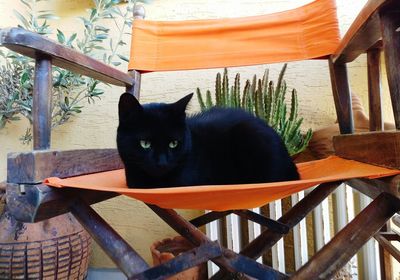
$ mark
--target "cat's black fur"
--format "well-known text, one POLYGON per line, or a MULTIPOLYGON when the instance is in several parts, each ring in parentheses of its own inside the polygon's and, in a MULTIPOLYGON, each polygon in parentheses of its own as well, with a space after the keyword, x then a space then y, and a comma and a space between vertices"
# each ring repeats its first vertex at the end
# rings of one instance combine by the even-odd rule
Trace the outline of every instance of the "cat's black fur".
POLYGON ((242 110, 234 109, 215 108, 186 118, 185 109, 193 94, 187 96, 172 104, 156 103, 147 104, 142 106, 132 95, 126 93, 121 96, 119 103, 119 125, 117 133, 117 146, 126 170, 126 177, 128 186, 134 188, 151 188, 215 184, 232 184, 253 183, 294 180, 299 178, 296 167, 293 163, 281 139, 276 132, 261 120, 242 110), (151 147, 143 148, 140 141, 150 141, 151 147), (178 145, 174 148, 169 147, 171 142, 178 139, 178 145))

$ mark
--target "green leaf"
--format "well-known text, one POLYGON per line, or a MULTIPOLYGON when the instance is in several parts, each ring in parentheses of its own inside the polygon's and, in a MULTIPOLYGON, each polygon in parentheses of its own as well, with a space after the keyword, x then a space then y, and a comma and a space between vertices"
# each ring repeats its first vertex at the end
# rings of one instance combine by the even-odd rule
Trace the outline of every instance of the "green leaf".
POLYGON ((36 17, 39 19, 46 19, 57 20, 60 18, 58 17, 53 14, 43 14, 36 17))
POLYGON ((76 39, 77 35, 77 33, 73 33, 69 39, 68 40, 66 44, 69 46, 71 46, 72 42, 76 39))
POLYGON ((20 0, 23 4, 27 6, 30 10, 32 9, 30 3, 29 5, 28 1, 24 0, 20 0))
POLYGON ((22 85, 26 83, 24 82, 27 82, 30 78, 29 74, 27 72, 23 72, 21 76, 20 82, 22 85))
POLYGON ((210 108, 214 106, 213 101, 212 103, 211 92, 208 90, 207 89, 206 96, 206 104, 207 108, 210 108))
POLYGON ((236 108, 240 107, 240 75, 238 72, 235 77, 234 88, 234 103, 236 108))
POLYGON ((106 34, 98 34, 95 36, 96 40, 103 40, 108 38, 108 35, 106 34))
POLYGON ((122 62, 114 61, 111 63, 115 66, 119 66, 121 63, 122 62))
POLYGON ((25 28, 29 30, 31 25, 30 25, 28 21, 22 14, 15 10, 13 10, 13 11, 15 15, 23 25, 25 28))
POLYGON ((101 90, 98 89, 90 93, 91 98, 92 97, 96 97, 105 93, 103 92, 105 91, 101 90))
POLYGON ((287 63, 286 62, 283 66, 279 75, 277 84, 276 89, 278 91, 280 91, 284 75, 287 67, 287 63))
POLYGON ((108 33, 110 29, 99 25, 96 25, 95 30, 98 31, 102 31, 107 33, 107 31, 108 33))
POLYGON ((113 42, 112 37, 109 41, 110 50, 113 51, 113 42))
POLYGON ((92 23, 85 18, 83 17, 79 17, 83 22, 85 26, 85 28, 90 28, 88 27, 92 26, 92 23))
POLYGON ((222 88, 221 75, 222 74, 218 73, 216 79, 216 106, 222 106, 222 88))
POLYGON ((118 54, 117 55, 120 59, 125 61, 128 62, 129 62, 129 58, 125 56, 118 54))
POLYGON ((221 93, 222 101, 222 106, 226 107, 228 106, 229 92, 229 86, 228 73, 227 68, 224 68, 224 71, 222 81, 222 95, 221 93))
POLYGON ((81 108, 82 110, 83 106, 75 106, 71 108, 71 112, 72 111, 76 113, 81 113, 82 112, 81 108))
POLYGON ((206 108, 206 106, 204 102, 199 88, 196 89, 197 98, 199 102, 200 106, 200 108, 203 112, 206 108))
POLYGON ((111 12, 122 17, 123 17, 123 15, 121 11, 118 7, 113 7, 111 10, 111 12))
POLYGON ((61 42, 59 43, 64 44, 65 42, 65 36, 62 31, 61 32, 58 28, 57 31, 57 36, 58 42, 61 42))
POLYGON ((122 45, 127 45, 124 41, 120 40, 118 43, 118 45, 124 46, 122 45))
POLYGON ((90 19, 91 20, 94 18, 97 12, 97 9, 96 8, 92 8, 91 10, 90 19))

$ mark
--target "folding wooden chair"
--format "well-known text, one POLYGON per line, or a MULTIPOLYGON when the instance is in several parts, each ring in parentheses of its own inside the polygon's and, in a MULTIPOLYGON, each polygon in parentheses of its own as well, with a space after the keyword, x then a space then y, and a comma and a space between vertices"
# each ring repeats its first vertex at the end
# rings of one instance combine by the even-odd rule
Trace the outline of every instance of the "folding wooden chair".
MULTIPOLYGON (((7 208, 19 221, 36 222, 69 212, 74 215, 129 279, 161 279, 209 260, 222 268, 212 279, 232 278, 239 274, 261 279, 328 279, 348 261, 400 209, 399 180, 400 155, 399 148, 400 135, 398 131, 383 132, 380 104, 379 53, 384 50, 390 91, 395 119, 396 129, 400 129, 400 2, 395 0, 369 0, 343 39, 339 43, 334 0, 316 0, 308 5, 282 13, 241 19, 179 22, 156 22, 137 20, 134 25, 131 68, 135 69, 126 74, 40 36, 18 28, 0 30, 0 44, 36 60, 35 75, 33 121, 34 151, 27 153, 13 153, 8 156, 7 208), (127 91, 139 97, 140 77, 142 72, 258 64, 316 58, 325 59, 329 62, 333 93, 341 135, 334 137, 336 154, 351 161, 336 157, 299 166, 302 176, 300 181, 278 183, 234 186, 204 186, 154 190, 138 190, 124 188, 122 165, 117 152, 109 149, 97 150, 51 151, 50 143, 51 66, 55 65, 112 84, 125 87, 127 91), (290 276, 254 261, 297 224, 333 191, 342 181, 374 199, 372 203, 360 213, 300 269, 290 276), (91 204, 111 198, 122 193, 142 200, 169 225, 197 247, 161 265, 151 267, 91 208, 91 204), (209 239, 198 227, 225 216, 234 213, 267 227, 260 235, 238 254, 209 239), (354 134, 350 93, 345 65, 366 52, 368 56, 368 65, 371 133, 354 134), (318 183, 316 188, 277 221, 271 220, 245 209, 280 198, 318 183), (191 208, 217 209, 191 221, 184 220, 172 208, 191 208), (193 194, 198 195, 200 188, 207 198, 221 194, 232 202, 219 207, 211 202, 193 200, 193 194), (216 55, 230 46, 240 44, 242 49, 247 51, 248 40, 254 48, 250 53, 237 55, 234 48, 221 56, 216 55), (341 174, 326 174, 333 161, 340 170, 341 174), (299 28, 298 23, 303 27, 301 36, 293 33, 291 28, 299 28), (216 47, 205 50, 209 59, 204 59, 195 52, 204 53, 205 46, 216 47), (270 36, 269 28, 282 31, 277 37, 270 36), (263 34, 269 44, 256 45, 263 39, 263 34), (282 23, 282 18, 296 19, 296 23, 291 20, 282 23), (198 44, 209 39, 213 44, 198 44), (183 197, 190 203, 179 204, 183 197), (240 38, 232 43, 228 37, 240 38), (61 187, 55 189, 45 184, 61 187), (199 28, 208 32, 196 32, 199 28), (387 169, 375 165, 396 168, 387 169), (390 176, 383 179, 376 179, 381 176, 390 176), (154 41, 162 42, 155 46, 154 41)), ((376 239, 399 260, 399 253, 387 243, 388 234, 378 234, 376 239)), ((137 8, 135 18, 143 18, 144 11, 137 8)))

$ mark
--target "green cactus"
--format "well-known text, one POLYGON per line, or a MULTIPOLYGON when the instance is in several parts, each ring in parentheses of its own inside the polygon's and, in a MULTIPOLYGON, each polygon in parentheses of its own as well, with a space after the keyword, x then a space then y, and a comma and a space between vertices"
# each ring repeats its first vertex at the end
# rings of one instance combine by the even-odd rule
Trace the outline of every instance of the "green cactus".
POLYGON ((269 79, 269 70, 266 69, 262 79, 258 79, 254 74, 252 81, 247 80, 242 93, 240 87, 240 74, 236 73, 234 84, 229 88, 228 70, 225 68, 223 74, 218 73, 216 78, 215 95, 214 94, 215 104, 213 102, 211 92, 207 89, 205 102, 199 87, 196 91, 201 110, 206 110, 213 106, 241 108, 257 116, 277 131, 282 138, 287 148, 290 155, 293 155, 302 152, 307 146, 312 136, 312 130, 310 129, 303 135, 300 129, 304 118, 298 118, 298 104, 297 93, 294 88, 291 93, 291 99, 289 105, 285 101, 285 97, 287 89, 287 85, 284 79, 284 75, 288 64, 284 64, 277 81, 276 86, 269 79))

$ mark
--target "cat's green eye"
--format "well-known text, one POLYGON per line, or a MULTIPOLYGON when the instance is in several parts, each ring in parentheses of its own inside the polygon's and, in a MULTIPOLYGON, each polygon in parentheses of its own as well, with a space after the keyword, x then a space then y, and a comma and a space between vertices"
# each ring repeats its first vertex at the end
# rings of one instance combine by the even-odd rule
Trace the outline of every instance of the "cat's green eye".
POLYGON ((169 148, 173 149, 177 147, 178 145, 178 141, 176 140, 172 141, 169 143, 169 148))
POLYGON ((143 149, 149 149, 151 146, 151 142, 146 140, 140 140, 140 144, 143 149))

